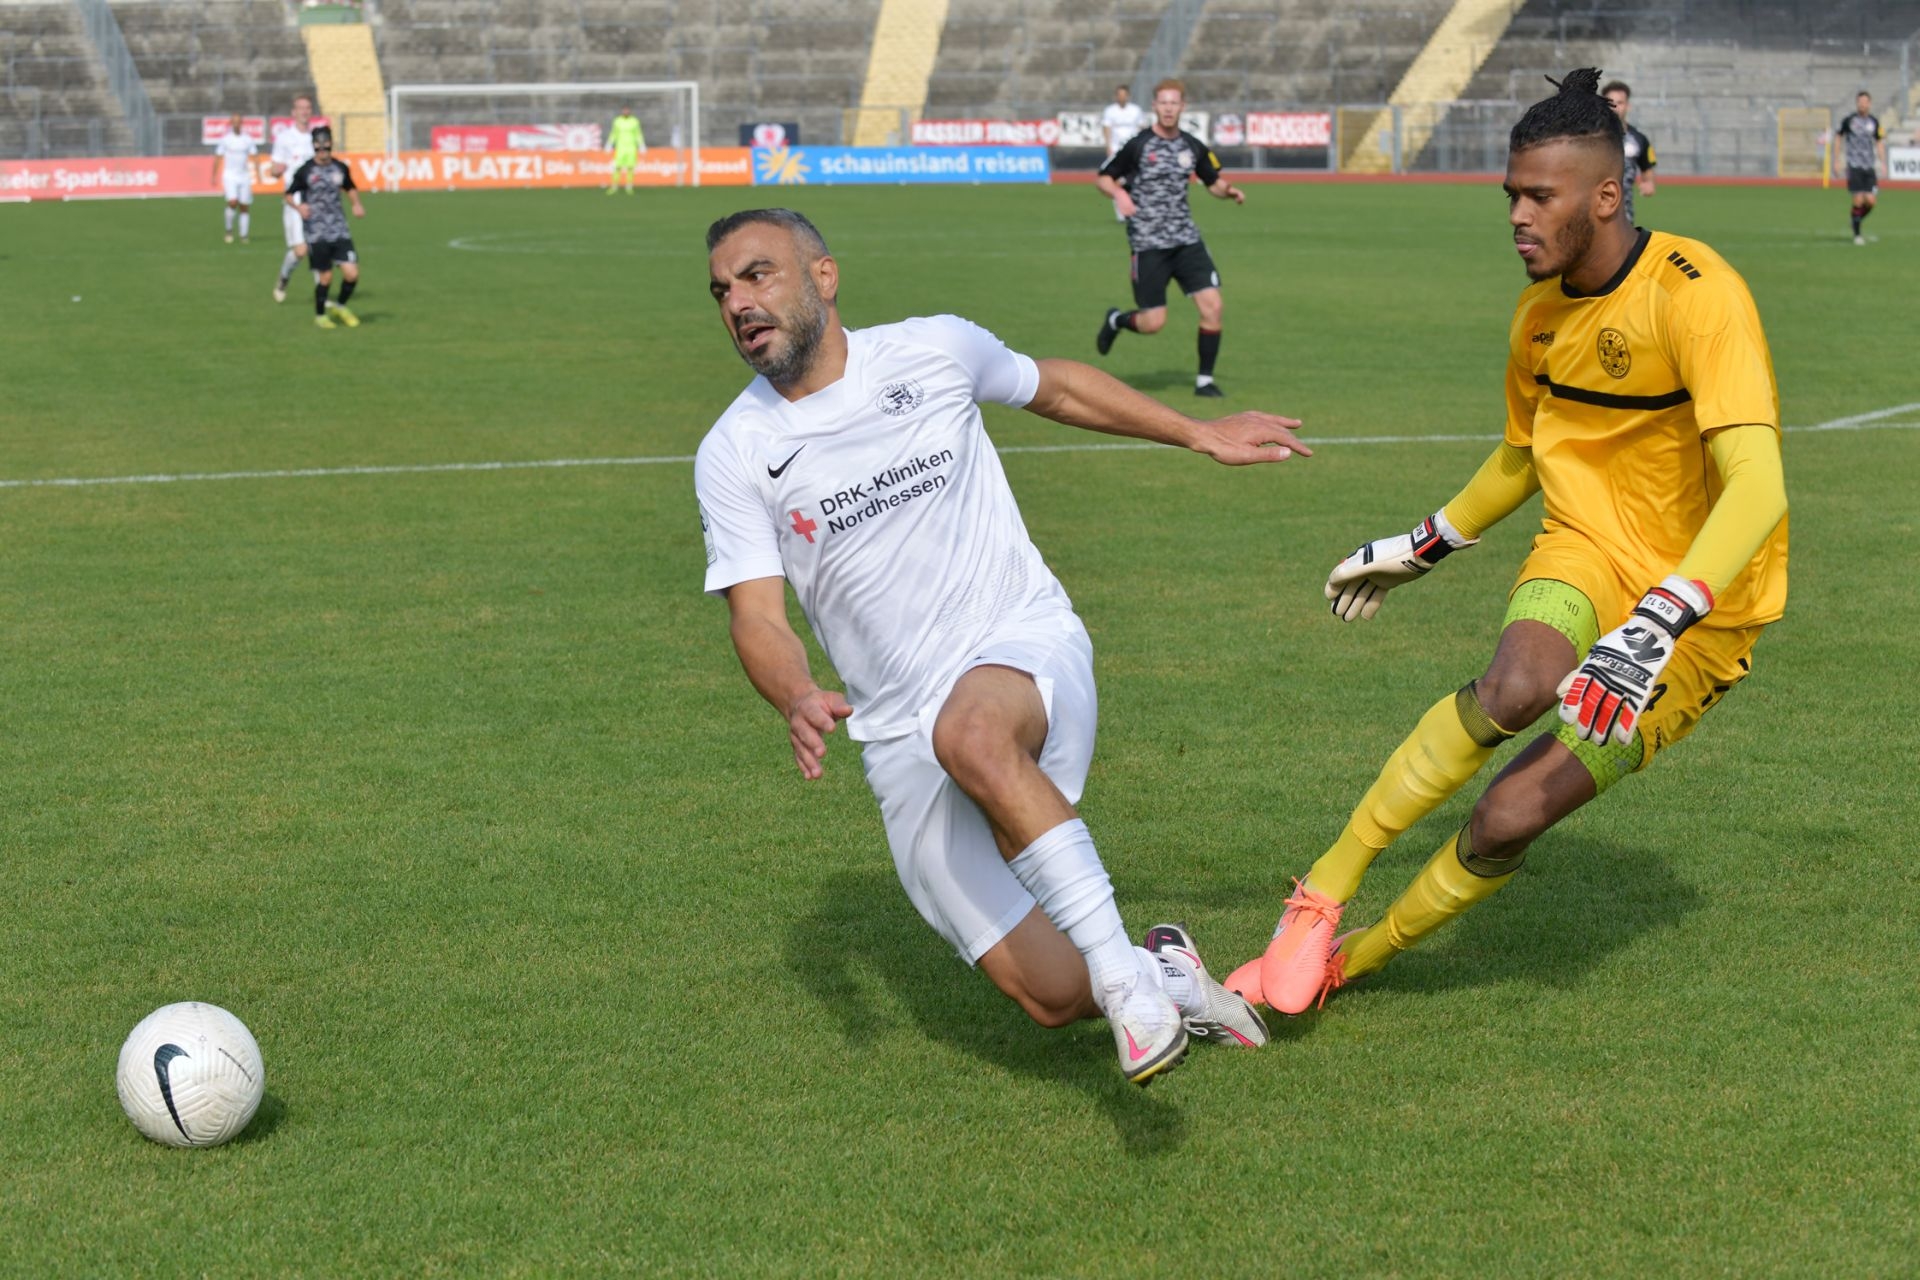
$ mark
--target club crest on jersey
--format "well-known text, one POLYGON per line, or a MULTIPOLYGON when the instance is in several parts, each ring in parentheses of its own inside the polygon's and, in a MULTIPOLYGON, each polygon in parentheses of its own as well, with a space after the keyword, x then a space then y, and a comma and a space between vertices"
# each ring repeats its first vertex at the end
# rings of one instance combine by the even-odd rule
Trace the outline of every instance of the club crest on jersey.
POLYGON ((889 384, 880 391, 875 403, 878 410, 891 417, 902 416, 917 408, 925 399, 924 390, 917 381, 907 378, 889 384))
POLYGON ((1631 365, 1631 355, 1624 335, 1612 328, 1602 328, 1597 339, 1597 353, 1600 364, 1606 373, 1616 379, 1625 378, 1631 365))

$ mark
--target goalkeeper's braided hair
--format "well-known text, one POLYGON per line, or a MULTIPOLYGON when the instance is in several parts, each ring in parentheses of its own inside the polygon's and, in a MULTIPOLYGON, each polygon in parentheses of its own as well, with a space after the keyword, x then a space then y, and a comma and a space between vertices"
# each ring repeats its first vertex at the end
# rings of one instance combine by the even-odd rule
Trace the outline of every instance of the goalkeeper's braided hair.
POLYGON ((1610 143, 1624 155, 1624 126, 1605 97, 1600 94, 1601 71, 1596 68, 1582 68, 1570 72, 1559 82, 1547 77, 1549 83, 1555 85, 1557 93, 1532 105, 1513 128, 1510 135, 1510 150, 1516 152, 1561 139, 1592 139, 1610 143))

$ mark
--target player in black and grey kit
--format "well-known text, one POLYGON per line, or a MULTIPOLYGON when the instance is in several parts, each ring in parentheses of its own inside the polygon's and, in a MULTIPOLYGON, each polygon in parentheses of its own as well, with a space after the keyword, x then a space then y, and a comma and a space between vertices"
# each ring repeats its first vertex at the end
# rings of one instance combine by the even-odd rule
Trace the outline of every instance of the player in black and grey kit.
POLYGON ((1623 208, 1627 226, 1636 225, 1634 206, 1635 192, 1647 196, 1654 195, 1655 185, 1652 172, 1657 162, 1651 141, 1645 134, 1627 122, 1630 106, 1631 89, 1622 81, 1614 80, 1603 87, 1602 94, 1623 124, 1624 167, 1622 181, 1623 208))
POLYGON ((1165 324, 1167 283, 1174 279, 1195 303, 1199 316, 1197 396, 1218 397, 1224 394, 1212 378, 1221 338, 1222 303, 1219 276, 1189 211, 1187 184, 1196 180, 1213 196, 1244 204, 1245 194, 1224 177, 1217 159, 1203 142, 1178 126, 1185 99, 1182 82, 1169 78, 1155 87, 1152 126, 1134 136, 1100 168, 1097 184, 1126 222, 1132 253, 1132 281, 1136 310, 1109 309, 1097 335, 1097 350, 1106 355, 1122 328, 1151 335, 1165 324))
POLYGON ((348 164, 332 157, 332 131, 325 126, 312 130, 314 157, 299 167, 288 186, 284 198, 303 218, 311 268, 315 278, 315 326, 328 330, 339 324, 357 328, 358 320, 346 305, 356 286, 359 272, 357 258, 343 206, 343 192, 350 201, 354 217, 366 216, 348 164), (337 305, 328 301, 333 266, 338 263, 344 280, 337 305))
POLYGON ((1837 178, 1843 164, 1850 197, 1851 221, 1854 243, 1859 246, 1865 243, 1861 228, 1864 219, 1871 214, 1877 202, 1878 165, 1885 162, 1884 130, 1877 118, 1871 114, 1872 96, 1864 90, 1857 95, 1855 112, 1841 122, 1835 133, 1834 172, 1837 178))

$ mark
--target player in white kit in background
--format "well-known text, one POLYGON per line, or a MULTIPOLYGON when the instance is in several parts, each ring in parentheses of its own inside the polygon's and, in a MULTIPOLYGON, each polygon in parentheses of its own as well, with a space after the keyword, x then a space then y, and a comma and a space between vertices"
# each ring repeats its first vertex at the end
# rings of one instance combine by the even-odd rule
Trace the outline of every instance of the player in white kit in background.
POLYGON ((215 144, 213 177, 221 186, 224 201, 225 243, 232 244, 235 239, 236 219, 241 243, 248 243, 250 230, 250 208, 252 201, 252 177, 250 161, 258 146, 245 131, 243 117, 236 112, 229 118, 227 130, 215 144))
MULTIPOLYGON (((310 134, 312 126, 312 101, 304 96, 297 96, 292 103, 292 123, 274 134, 269 173, 284 184, 314 155, 310 134)), ((275 302, 284 302, 290 277, 299 262, 308 253, 303 222, 298 211, 282 202, 283 229, 287 250, 280 267, 273 295, 275 302)))
MULTIPOLYGON (((1121 85, 1116 87, 1114 101, 1106 106, 1100 117, 1106 148, 1106 155, 1109 160, 1136 134, 1142 130, 1148 122, 1146 113, 1138 104, 1131 101, 1129 86, 1121 85)), ((1114 216, 1117 221, 1124 223, 1126 219, 1116 208, 1114 216)))
POLYGON ((1192 420, 1082 363, 1028 359, 967 320, 941 315, 848 332, 837 314, 838 266, 812 223, 788 209, 742 210, 709 229, 711 292, 735 348, 759 374, 721 416, 699 447, 694 478, 707 550, 706 591, 727 598, 732 641, 752 685, 784 717, 802 777, 821 777, 827 736, 843 718, 861 753, 903 887, 925 920, 1044 1027, 1106 1016, 1127 1078, 1142 1085, 1185 1055, 1189 1035, 1257 1048, 1268 1037, 1254 1008, 1210 978, 1181 926, 1156 926, 1139 949, 1128 938, 1091 836, 1074 811, 1091 763, 1097 709, 1089 636, 1028 534, 979 410, 981 402, 1008 404, 1069 425, 1189 447, 1230 465, 1279 461, 1305 450, 1287 418, 1248 411, 1210 422, 1192 420), (786 611, 788 583, 847 692, 819 687, 786 611))

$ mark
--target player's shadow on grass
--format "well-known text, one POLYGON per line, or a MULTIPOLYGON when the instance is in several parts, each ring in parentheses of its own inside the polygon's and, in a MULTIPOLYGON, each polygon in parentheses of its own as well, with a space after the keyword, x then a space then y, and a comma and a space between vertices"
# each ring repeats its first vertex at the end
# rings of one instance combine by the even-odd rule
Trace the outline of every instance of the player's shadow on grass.
POLYGON ((1105 1022, 1093 1021, 1054 1031, 1037 1026, 981 974, 966 967, 914 912, 889 866, 838 872, 820 885, 810 908, 795 920, 786 939, 788 965, 856 1050, 902 1030, 901 1011, 912 1021, 911 1031, 982 1063, 987 1071, 1005 1072, 1083 1091, 1103 1107, 1128 1153, 1142 1156, 1172 1154, 1186 1142, 1185 1115, 1168 1097, 1178 1084, 1157 1083, 1150 1095, 1124 1081, 1118 1070, 1112 1036, 1105 1022), (877 997, 876 984, 892 994, 892 1000, 877 997))
MULTIPOLYGON (((1547 836, 1529 855, 1527 865, 1511 884, 1375 974, 1349 988, 1347 998, 1365 991, 1440 992, 1519 981, 1565 990, 1577 988, 1613 954, 1633 945, 1650 945, 1650 936, 1679 927, 1704 901, 1699 891, 1674 875, 1671 854, 1587 839, 1547 836)), ((1391 898, 1383 896, 1352 924, 1370 924, 1391 898)), ((1404 885, 1390 867, 1381 867, 1369 879, 1386 872, 1394 894, 1404 885)))

